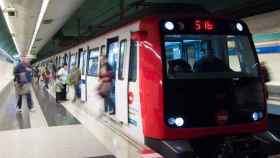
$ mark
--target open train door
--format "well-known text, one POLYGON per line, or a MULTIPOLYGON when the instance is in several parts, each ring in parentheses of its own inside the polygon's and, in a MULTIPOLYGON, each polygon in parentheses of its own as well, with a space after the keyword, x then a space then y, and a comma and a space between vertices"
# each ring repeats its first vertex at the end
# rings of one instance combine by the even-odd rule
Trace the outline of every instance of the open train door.
POLYGON ((81 100, 82 102, 86 102, 87 98, 87 91, 86 86, 87 88, 86 83, 87 83, 86 80, 87 79, 86 74, 87 74, 86 72, 87 56, 86 50, 84 50, 80 49, 79 52, 80 53, 79 58, 80 62, 79 60, 79 66, 81 73, 81 80, 80 84, 81 96, 81 100))
POLYGON ((114 118, 118 121, 127 124, 128 122, 128 106, 127 102, 128 82, 128 59, 127 44, 127 40, 122 40, 121 39, 119 43, 119 38, 123 38, 124 37, 120 37, 118 38, 113 38, 108 40, 108 55, 107 53, 108 58, 108 62, 109 64, 112 68, 114 75, 112 90, 110 97, 111 97, 111 102, 109 106, 109 112, 114 112, 115 114, 114 118), (113 111, 111 110, 114 109, 113 111))
POLYGON ((124 40, 120 40, 119 46, 118 65, 118 70, 116 76, 116 117, 117 119, 125 124, 128 124, 128 76, 129 60, 128 41, 126 40, 127 38, 125 39, 124 40))

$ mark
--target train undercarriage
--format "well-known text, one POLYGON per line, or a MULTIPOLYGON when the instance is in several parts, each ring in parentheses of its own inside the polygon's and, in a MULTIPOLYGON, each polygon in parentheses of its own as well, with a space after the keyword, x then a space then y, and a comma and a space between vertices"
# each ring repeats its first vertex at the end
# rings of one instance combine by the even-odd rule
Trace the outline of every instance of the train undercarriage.
POLYGON ((198 139, 190 140, 160 140, 148 138, 145 138, 146 144, 167 158, 266 158, 270 155, 280 154, 280 140, 271 133, 267 131, 267 132, 257 134, 253 135, 231 136, 217 136, 198 139))

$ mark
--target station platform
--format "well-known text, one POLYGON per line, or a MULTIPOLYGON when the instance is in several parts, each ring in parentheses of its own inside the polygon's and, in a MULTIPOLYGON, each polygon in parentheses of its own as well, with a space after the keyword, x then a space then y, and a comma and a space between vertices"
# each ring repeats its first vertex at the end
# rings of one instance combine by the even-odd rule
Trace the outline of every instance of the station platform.
MULTIPOLYGON (((71 89, 67 91, 71 94, 68 97, 69 101, 56 103, 53 88, 53 83, 48 90, 39 85, 34 85, 32 91, 32 95, 34 106, 36 110, 32 112, 27 108, 25 99, 23 99, 23 111, 18 113, 16 106, 16 97, 13 82, 8 82, 2 86, 0 107, 0 140, 0 157, 3 158, 87 158, 164 158, 146 146, 139 144, 125 136, 116 129, 109 118, 103 115, 94 117, 91 109, 80 102, 72 103, 71 89)), ((269 125, 269 130, 280 138, 280 128, 276 125, 280 120, 280 97, 274 95, 270 97, 268 101, 269 125)), ((92 104, 92 108, 101 102, 97 100, 92 104)), ((280 155, 269 157, 276 158, 280 155)))
POLYGON ((90 114, 82 105, 72 104, 70 100, 60 103, 56 103, 55 99, 52 95, 51 91, 43 89, 39 86, 33 86, 32 95, 34 106, 36 110, 32 112, 27 108, 25 99, 23 99, 23 111, 18 113, 16 106, 16 97, 12 82, 6 86, 6 87, 0 96, 5 96, 0 104, 0 157, 3 158, 137 158, 154 157, 158 158, 162 157, 153 152, 148 147, 136 143, 130 140, 116 131, 110 126, 110 122, 101 116, 97 118, 90 117, 90 114))

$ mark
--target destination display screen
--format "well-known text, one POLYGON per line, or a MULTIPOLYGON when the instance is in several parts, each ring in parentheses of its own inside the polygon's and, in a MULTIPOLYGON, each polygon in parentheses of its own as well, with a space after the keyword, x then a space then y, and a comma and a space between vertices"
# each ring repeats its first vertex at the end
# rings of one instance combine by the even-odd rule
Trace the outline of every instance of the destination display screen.
POLYGON ((187 18, 183 19, 166 19, 162 20, 160 24, 161 30, 163 33, 174 34, 182 33, 207 34, 249 34, 249 31, 245 23, 241 21, 237 20, 220 19, 202 18, 187 18))

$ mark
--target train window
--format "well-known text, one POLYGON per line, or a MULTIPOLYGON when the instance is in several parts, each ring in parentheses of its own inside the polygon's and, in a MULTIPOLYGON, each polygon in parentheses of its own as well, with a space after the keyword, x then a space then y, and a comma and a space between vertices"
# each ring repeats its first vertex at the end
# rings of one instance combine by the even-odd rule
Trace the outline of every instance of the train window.
POLYGON ((107 56, 106 55, 106 47, 107 46, 103 45, 101 47, 101 55, 107 56))
POLYGON ((257 77, 258 73, 256 66, 257 62, 250 44, 248 37, 243 35, 166 35, 164 45, 165 49, 166 61, 166 67, 168 78, 173 78, 175 79, 179 77, 188 78, 202 78, 207 78, 211 77, 215 78, 220 77, 224 78, 241 77, 257 77))
POLYGON ((84 74, 83 70, 84 64, 84 58, 83 53, 85 52, 81 52, 79 58, 79 68, 82 75, 84 74))
POLYGON ((230 68, 234 71, 240 72, 242 71, 241 68, 241 64, 244 64, 240 62, 241 58, 240 54, 238 53, 239 51, 234 40, 229 40, 227 43, 228 52, 229 56, 229 61, 230 65, 229 63, 230 68))
POLYGON ((130 52, 129 67, 129 72, 128 79, 129 81, 133 81, 135 82, 137 78, 137 42, 133 40, 131 40, 130 52))
POLYGON ((63 66, 64 62, 64 61, 63 57, 60 57, 60 67, 63 66))
POLYGON ((125 55, 124 57, 127 47, 127 42, 126 40, 122 40, 120 43, 120 47, 119 60, 119 65, 118 76, 119 80, 123 80, 124 79, 123 72, 124 63, 124 59, 125 55))
POLYGON ((76 59, 76 55, 74 54, 70 56, 70 63, 69 67, 70 71, 72 70, 74 66, 77 66, 76 59))
POLYGON ((173 60, 181 58, 182 43, 180 42, 169 42, 167 43, 166 43, 165 47, 166 53, 166 57, 169 61, 171 59, 173 60))
POLYGON ((87 74, 90 76, 97 76, 98 74, 98 60, 99 52, 99 48, 94 49, 90 50, 89 54, 88 63, 88 70, 87 74))

